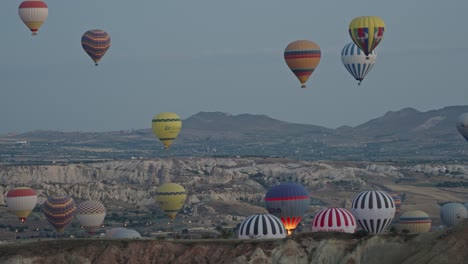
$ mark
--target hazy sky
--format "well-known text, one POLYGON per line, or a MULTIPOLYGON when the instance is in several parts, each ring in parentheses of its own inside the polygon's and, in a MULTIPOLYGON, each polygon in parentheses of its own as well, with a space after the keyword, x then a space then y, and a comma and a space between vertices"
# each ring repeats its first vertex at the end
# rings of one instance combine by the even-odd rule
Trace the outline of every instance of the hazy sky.
POLYGON ((177 112, 184 119, 201 111, 218 111, 234 114, 264 114, 283 121, 320 125, 333 128, 343 125, 355 126, 390 111, 410 107, 423 111, 454 105, 468 105, 468 28, 465 23, 468 4, 467 0, 427 1, 327 0, 288 1, 280 0, 241 0, 233 1, 211 0, 183 1, 125 0, 82 0, 76 1, 48 0, 49 16, 36 37, 32 37, 29 31, 19 18, 17 9, 21 1, 3 0, 0 9, 1 36, 0 61, 0 133, 38 130, 85 131, 105 131, 150 128, 153 115, 165 111, 177 112), (363 15, 379 15, 386 23, 385 37, 377 48, 377 62, 360 87, 343 66, 340 57, 341 48, 351 41, 348 32, 349 22, 355 17, 363 15), (308 89, 303 89, 284 61, 283 52, 288 43, 300 39, 309 39, 321 45, 322 57, 320 64, 308 82, 308 89), (112 45, 97 68, 82 49, 80 41, 82 33, 90 29, 104 29, 111 35, 112 45))

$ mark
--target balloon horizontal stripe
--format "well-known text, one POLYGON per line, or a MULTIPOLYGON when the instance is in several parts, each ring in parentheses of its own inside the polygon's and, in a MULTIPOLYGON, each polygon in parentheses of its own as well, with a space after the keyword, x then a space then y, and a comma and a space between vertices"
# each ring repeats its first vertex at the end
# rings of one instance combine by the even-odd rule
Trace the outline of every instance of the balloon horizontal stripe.
POLYGON ((319 58, 322 56, 319 54, 297 54, 293 55, 285 55, 285 59, 289 60, 292 59, 300 59, 315 58, 319 58))
POLYGON ((173 119, 152 119, 152 122, 174 122, 181 121, 181 119, 179 118, 175 118, 173 119))
POLYGON ((156 195, 184 195, 187 193, 185 192, 156 192, 156 195))
POLYGON ((46 3, 42 1, 25 1, 20 4, 19 8, 46 8, 48 7, 46 3))
POLYGON ((175 138, 160 138, 161 141, 170 140, 175 140, 175 138))
POLYGON ((293 50, 285 51, 284 54, 285 57, 289 56, 298 55, 320 55, 321 53, 321 51, 317 49, 318 50, 293 50))
POLYGON ((402 224, 409 224, 422 223, 420 224, 428 223, 432 223, 432 220, 405 220, 403 221, 401 220, 397 223, 402 224))
POLYGON ((271 197, 265 198, 265 201, 275 201, 292 200, 305 200, 309 199, 309 196, 292 196, 290 197, 271 197))
POLYGON ((13 197, 30 196, 36 196, 36 192, 33 190, 29 188, 24 188, 26 189, 14 189, 10 190, 7 194, 7 197, 13 197))

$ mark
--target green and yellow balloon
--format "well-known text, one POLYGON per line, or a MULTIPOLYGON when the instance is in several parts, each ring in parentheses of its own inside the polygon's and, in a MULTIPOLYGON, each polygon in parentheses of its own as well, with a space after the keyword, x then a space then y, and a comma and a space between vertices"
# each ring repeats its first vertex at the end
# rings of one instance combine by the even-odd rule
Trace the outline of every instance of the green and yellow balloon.
POLYGON ((180 131, 182 126, 182 122, 180 117, 176 114, 172 112, 163 112, 156 115, 152 120, 152 128, 153 132, 159 139, 163 144, 166 149, 168 149, 178 135, 180 131))

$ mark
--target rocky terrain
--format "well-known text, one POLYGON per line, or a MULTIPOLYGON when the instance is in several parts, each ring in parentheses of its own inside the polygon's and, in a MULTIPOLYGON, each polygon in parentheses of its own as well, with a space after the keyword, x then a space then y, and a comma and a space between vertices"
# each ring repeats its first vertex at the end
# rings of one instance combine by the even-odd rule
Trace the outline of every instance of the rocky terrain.
POLYGON ((306 233, 281 240, 271 240, 267 241, 257 240, 243 241, 234 239, 220 240, 192 241, 125 240, 83 239, 67 239, 50 241, 30 242, 22 244, 6 244, 0 245, 0 263, 9 264, 42 263, 86 264, 91 263, 105 264, 124 263, 128 264, 139 263, 239 263, 298 263, 348 264, 369 263, 392 264, 396 263, 409 264, 458 264, 465 263, 468 256, 468 219, 453 228, 417 235, 388 235, 366 236, 335 233, 306 233))

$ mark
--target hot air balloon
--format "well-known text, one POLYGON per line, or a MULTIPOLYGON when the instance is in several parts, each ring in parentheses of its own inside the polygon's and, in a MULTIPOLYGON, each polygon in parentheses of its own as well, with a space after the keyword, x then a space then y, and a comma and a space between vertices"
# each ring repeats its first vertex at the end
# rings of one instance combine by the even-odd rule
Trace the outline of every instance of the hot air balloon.
POLYGON ((466 208, 463 204, 459 203, 447 203, 442 206, 440 210, 440 217, 443 224, 449 227, 455 226, 456 225, 468 217, 468 213, 466 208))
POLYGON ((373 66, 376 60, 377 56, 375 51, 373 51, 367 56, 353 43, 348 43, 343 49, 341 55, 341 59, 345 67, 348 71, 355 79, 359 81, 358 85, 360 85, 364 78, 369 73, 373 66))
POLYGON ((419 210, 415 210, 417 211, 408 211, 403 213, 399 218, 399 220, 397 226, 399 230, 407 230, 411 233, 420 233, 429 232, 430 230, 432 221, 427 213, 424 212, 419 210))
POLYGON ((42 206, 42 210, 46 218, 49 222, 56 230, 58 232, 63 232, 65 228, 72 220, 75 214, 76 210, 76 205, 74 201, 71 197, 64 195, 58 195, 56 196, 49 196, 42 206))
POLYGON ((386 192, 376 190, 378 191, 365 191, 360 193, 353 199, 351 211, 359 224, 363 229, 372 234, 379 234, 385 231, 391 223, 395 214, 395 203, 391 196, 386 192))
POLYGON ((156 200, 161 209, 166 212, 166 214, 170 217, 171 221, 175 218, 179 210, 181 209, 185 202, 187 194, 185 189, 182 185, 174 183, 165 183, 159 187, 156 191, 156 200))
POLYGON ((139 239, 141 238, 141 234, 135 230, 134 229, 120 228, 113 228, 109 230, 108 230, 105 237, 107 238, 114 239, 139 239))
POLYGON ((399 214, 401 210, 401 196, 400 196, 396 193, 391 192, 387 192, 392 198, 394 200, 395 206, 395 215, 399 214))
POLYGON ((367 56, 376 48, 383 38, 385 27, 384 21, 380 17, 374 16, 361 16, 353 19, 349 25, 349 33, 353 41, 364 53, 367 56))
POLYGON ((111 45, 111 41, 110 37, 107 32, 97 29, 92 30, 88 30, 82 35, 81 42, 82 46, 84 50, 91 58, 95 63, 96 67, 99 62, 105 54, 111 45))
POLYGON ((463 113, 465 114, 462 114, 457 118, 456 127, 460 134, 468 141, 468 113, 463 113))
POLYGON ((152 128, 153 132, 159 139, 164 145, 165 149, 168 149, 178 135, 180 131, 182 126, 182 122, 180 117, 176 114, 171 112, 163 112, 156 115, 152 120, 152 128))
POLYGON ((256 214, 248 217, 243 221, 239 228, 238 235, 238 239, 277 239, 286 238, 287 232, 283 224, 280 219, 273 215, 269 214, 256 214))
POLYGON ((282 183, 278 185, 270 187, 266 194, 265 199, 266 207, 269 213, 274 215, 280 218, 289 234, 294 230, 301 220, 310 203, 310 197, 308 192, 302 185, 295 183, 282 183))
POLYGON ((287 64, 290 69, 301 83, 301 88, 306 88, 305 84, 314 71, 318 65, 320 61, 321 55, 321 51, 319 45, 311 41, 307 40, 298 40, 290 43, 285 49, 284 54, 284 58, 287 64))
POLYGON ((23 224, 28 216, 35 207, 37 203, 37 197, 36 193, 33 189, 26 187, 20 187, 9 190, 6 196, 6 204, 9 210, 13 211, 20 220, 23 224))
POLYGON ((40 0, 31 0, 27 1, 23 1, 19 6, 18 11, 20 18, 23 22, 30 30, 33 36, 36 35, 39 29, 48 17, 48 7, 46 3, 40 0))
POLYGON ((103 204, 97 201, 85 201, 78 204, 77 208, 76 217, 79 222, 83 228, 87 230, 89 234, 94 234, 101 226, 103 222, 106 215, 106 210, 103 204))
POLYGON ((335 232, 354 233, 356 229, 357 225, 354 216, 347 210, 343 208, 326 208, 328 209, 323 209, 316 214, 313 220, 312 225, 312 232, 335 232))

